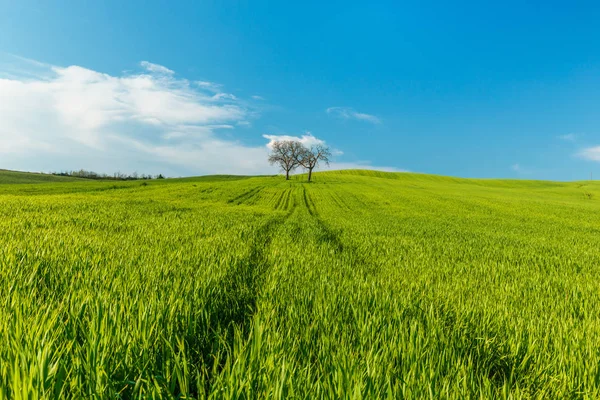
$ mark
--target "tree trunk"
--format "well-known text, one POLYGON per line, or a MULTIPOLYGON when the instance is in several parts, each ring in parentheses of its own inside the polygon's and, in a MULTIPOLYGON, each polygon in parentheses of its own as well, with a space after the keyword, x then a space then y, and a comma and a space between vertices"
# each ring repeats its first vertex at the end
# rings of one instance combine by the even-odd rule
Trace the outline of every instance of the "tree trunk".
POLYGON ((309 168, 308 177, 308 182, 312 181, 311 180, 312 172, 312 168, 309 168))
POLYGON ((286 170, 286 180, 289 180, 289 170, 286 170))

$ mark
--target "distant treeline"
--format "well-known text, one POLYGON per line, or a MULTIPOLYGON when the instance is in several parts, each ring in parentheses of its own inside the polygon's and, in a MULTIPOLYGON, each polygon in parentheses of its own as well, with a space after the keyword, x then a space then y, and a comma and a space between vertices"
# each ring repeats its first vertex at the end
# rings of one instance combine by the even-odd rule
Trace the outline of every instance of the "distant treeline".
POLYGON ((120 181, 137 180, 141 180, 162 179, 166 178, 162 174, 154 175, 138 174, 136 171, 132 174, 125 174, 118 172, 111 175, 107 174, 101 174, 91 171, 82 170, 77 171, 55 172, 50 173, 53 175, 73 177, 80 178, 102 180, 116 180, 120 181))

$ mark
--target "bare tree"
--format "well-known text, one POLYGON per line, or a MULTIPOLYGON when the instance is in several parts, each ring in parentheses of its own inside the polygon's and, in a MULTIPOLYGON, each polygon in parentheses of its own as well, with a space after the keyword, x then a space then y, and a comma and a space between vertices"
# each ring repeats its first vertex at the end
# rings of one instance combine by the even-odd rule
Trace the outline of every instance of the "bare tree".
POLYGON ((309 149, 303 146, 303 150, 300 154, 298 158, 298 164, 304 168, 308 170, 308 181, 311 182, 312 173, 313 169, 318 166, 320 162, 324 162, 328 166, 331 157, 331 153, 328 147, 322 144, 317 145, 313 146, 309 149))
POLYGON ((286 174, 286 180, 289 180, 289 175, 299 164, 300 155, 305 149, 303 145, 296 141, 277 141, 272 144, 272 151, 268 159, 269 163, 272 165, 277 164, 286 174))

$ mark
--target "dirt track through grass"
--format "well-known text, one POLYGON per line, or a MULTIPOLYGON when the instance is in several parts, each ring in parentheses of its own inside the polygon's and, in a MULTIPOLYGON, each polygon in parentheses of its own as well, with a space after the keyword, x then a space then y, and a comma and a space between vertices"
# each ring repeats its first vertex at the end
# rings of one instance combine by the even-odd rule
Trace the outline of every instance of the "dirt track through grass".
POLYGON ((288 183, 278 177, 189 179, 147 183, 60 182, 0 186, 0 398, 558 398, 595 398, 600 396, 600 287, 596 280, 600 270, 600 185, 576 183, 465 180, 424 175, 350 171, 315 174, 315 182, 307 185, 298 176, 288 183))

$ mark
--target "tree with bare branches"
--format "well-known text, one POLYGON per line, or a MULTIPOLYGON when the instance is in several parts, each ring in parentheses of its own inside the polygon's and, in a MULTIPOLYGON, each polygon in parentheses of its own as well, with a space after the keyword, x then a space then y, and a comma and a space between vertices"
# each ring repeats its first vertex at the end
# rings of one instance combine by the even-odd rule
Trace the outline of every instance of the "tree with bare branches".
POLYGON ((286 180, 289 180, 289 173, 299 166, 300 155, 306 150, 300 142, 287 140, 285 141, 277 141, 272 144, 272 151, 269 156, 268 160, 271 165, 278 165, 286 174, 286 180))
POLYGON ((297 160, 299 165, 308 170, 308 180, 310 183, 312 176, 312 172, 314 168, 318 166, 321 161, 327 165, 329 165, 331 154, 329 148, 323 144, 313 145, 310 149, 302 146, 302 151, 299 155, 297 160))

